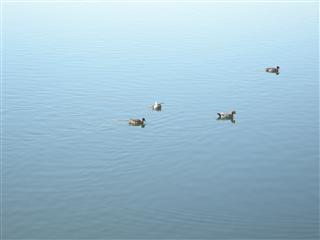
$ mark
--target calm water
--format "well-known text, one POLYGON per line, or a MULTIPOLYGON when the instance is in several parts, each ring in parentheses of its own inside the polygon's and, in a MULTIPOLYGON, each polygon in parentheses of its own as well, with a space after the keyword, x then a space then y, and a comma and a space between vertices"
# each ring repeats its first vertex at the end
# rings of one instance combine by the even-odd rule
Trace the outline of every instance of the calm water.
POLYGON ((148 239, 189 238, 220 239, 317 239, 319 219, 319 129, 318 5, 314 3, 276 4, 185 4, 32 4, 6 3, 4 7, 3 140, 3 239, 80 239, 143 238, 148 239), (216 112, 237 110, 236 124, 226 121, 217 121, 216 112), (146 117, 146 128, 128 126, 126 119, 146 117), (280 76, 263 72, 266 66, 281 66, 280 76), (149 106, 155 101, 165 102, 162 112, 152 112, 149 106))

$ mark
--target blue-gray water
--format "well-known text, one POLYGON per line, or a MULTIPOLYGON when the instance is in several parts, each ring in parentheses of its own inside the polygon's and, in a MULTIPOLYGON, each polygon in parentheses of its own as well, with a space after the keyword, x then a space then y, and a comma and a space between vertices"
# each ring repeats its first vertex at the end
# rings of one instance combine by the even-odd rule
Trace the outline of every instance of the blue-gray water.
POLYGON ((3 239, 98 239, 131 238, 160 239, 179 238, 231 239, 317 239, 319 219, 319 132, 318 3, 199 4, 193 3, 156 4, 136 3, 127 4, 5 3, 3 13, 3 177, 3 239), (237 110, 236 123, 216 120, 216 112, 237 110), (145 128, 127 126, 126 119, 144 117, 148 120, 145 128), (154 113, 149 106, 155 101, 164 102, 163 111, 154 113), (263 68, 278 65, 282 68, 280 75, 266 73, 263 68))

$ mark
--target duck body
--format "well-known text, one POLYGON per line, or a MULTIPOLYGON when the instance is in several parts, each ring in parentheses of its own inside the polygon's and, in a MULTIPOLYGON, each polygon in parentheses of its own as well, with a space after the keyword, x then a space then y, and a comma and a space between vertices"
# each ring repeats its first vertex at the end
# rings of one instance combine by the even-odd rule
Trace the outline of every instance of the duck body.
POLYGON ((270 67, 266 68, 266 72, 272 73, 276 73, 278 76, 280 68, 279 66, 275 67, 270 67))
POLYGON ((235 118, 236 112, 237 111, 234 111, 230 112, 220 112, 216 113, 218 114, 218 119, 225 120, 231 120, 235 118))
POLYGON ((152 105, 152 109, 156 111, 161 111, 162 107, 161 103, 156 102, 152 105))
POLYGON ((218 116, 217 120, 229 120, 234 124, 236 123, 235 119, 236 111, 231 111, 233 112, 220 112, 216 113, 218 114, 218 116))
POLYGON ((128 123, 130 124, 128 125, 137 126, 144 126, 145 122, 145 119, 143 118, 141 119, 130 119, 128 123))

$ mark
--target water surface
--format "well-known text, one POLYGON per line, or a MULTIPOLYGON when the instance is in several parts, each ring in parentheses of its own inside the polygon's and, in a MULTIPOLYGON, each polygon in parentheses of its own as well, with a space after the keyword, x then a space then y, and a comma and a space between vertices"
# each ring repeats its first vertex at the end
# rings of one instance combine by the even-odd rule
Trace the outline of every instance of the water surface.
POLYGON ((173 238, 232 239, 317 239, 319 220, 319 109, 318 32, 318 3, 249 4, 177 4, 31 4, 8 3, 4 5, 3 142, 3 239, 105 239, 128 238, 163 239, 173 238), (216 112, 237 110, 236 123, 216 120, 216 112), (146 128, 128 127, 127 118, 147 118, 146 128), (280 75, 268 74, 263 68, 278 65, 282 68, 280 75), (150 105, 155 101, 164 102, 162 112, 151 111, 150 105))

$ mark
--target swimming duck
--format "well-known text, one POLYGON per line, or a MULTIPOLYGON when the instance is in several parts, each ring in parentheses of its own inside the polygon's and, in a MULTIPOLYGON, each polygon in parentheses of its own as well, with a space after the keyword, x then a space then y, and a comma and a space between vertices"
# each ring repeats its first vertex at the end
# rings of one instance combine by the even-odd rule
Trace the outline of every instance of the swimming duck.
POLYGON ((156 102, 152 105, 152 109, 156 111, 161 111, 162 105, 160 105, 164 103, 160 103, 156 102))
POLYGON ((237 111, 234 111, 230 112, 219 112, 217 113, 219 117, 219 119, 234 119, 236 112, 237 111))
POLYGON ((146 122, 145 118, 140 119, 142 120, 138 119, 130 119, 128 123, 130 124, 128 125, 137 126, 144 126, 145 120, 146 122))
POLYGON ((280 68, 279 66, 275 67, 270 67, 266 68, 266 72, 272 73, 276 73, 278 76, 280 68))
POLYGON ((217 121, 218 120, 229 120, 233 123, 237 122, 235 121, 235 117, 236 111, 231 111, 233 112, 221 112, 217 113, 218 115, 217 121))

